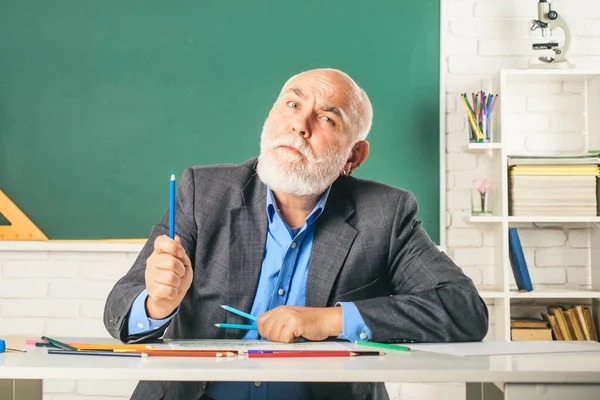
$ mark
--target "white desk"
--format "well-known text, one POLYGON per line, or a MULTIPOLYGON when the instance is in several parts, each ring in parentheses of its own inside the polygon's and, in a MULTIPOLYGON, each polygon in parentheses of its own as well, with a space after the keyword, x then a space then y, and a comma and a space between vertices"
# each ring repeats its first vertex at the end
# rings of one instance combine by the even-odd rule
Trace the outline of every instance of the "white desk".
MULTIPOLYGON (((494 386, 480 383, 505 382, 504 398, 508 400, 563 399, 600 399, 600 352, 499 356, 457 357, 416 351, 406 352, 388 352, 384 357, 350 357, 307 359, 249 359, 243 356, 228 358, 138 358, 50 355, 42 348, 29 348, 27 353, 0 353, 0 399, 21 399, 34 400, 41 399, 42 379, 107 379, 197 381, 252 381, 359 382, 445 383, 452 382, 467 383, 467 393, 470 399, 481 399, 481 389, 490 390, 488 398, 503 398, 497 394, 492 396, 494 386)), ((8 338, 7 347, 24 348, 24 338, 8 338)), ((101 342, 87 338, 87 342, 101 342)))

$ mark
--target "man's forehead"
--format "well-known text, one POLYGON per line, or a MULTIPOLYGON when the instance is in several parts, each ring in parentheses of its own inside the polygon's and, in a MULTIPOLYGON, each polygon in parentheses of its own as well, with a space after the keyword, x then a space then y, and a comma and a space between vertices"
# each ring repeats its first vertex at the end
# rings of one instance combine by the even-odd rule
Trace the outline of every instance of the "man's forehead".
POLYGON ((293 93, 302 98, 315 97, 320 101, 330 105, 347 108, 350 103, 350 88, 342 83, 329 80, 330 79, 303 79, 299 77, 289 82, 281 93, 293 93))

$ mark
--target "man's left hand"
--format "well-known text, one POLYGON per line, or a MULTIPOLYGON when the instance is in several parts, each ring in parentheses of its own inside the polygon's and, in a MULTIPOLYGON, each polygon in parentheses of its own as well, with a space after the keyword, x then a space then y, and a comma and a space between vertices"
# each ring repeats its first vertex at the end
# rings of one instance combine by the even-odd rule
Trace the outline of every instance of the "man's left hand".
POLYGON ((258 317, 257 322, 258 330, 261 336, 271 341, 288 343, 297 341, 301 338, 318 341, 323 340, 331 336, 337 336, 341 334, 343 328, 342 307, 316 308, 293 306, 281 306, 264 313, 258 317))

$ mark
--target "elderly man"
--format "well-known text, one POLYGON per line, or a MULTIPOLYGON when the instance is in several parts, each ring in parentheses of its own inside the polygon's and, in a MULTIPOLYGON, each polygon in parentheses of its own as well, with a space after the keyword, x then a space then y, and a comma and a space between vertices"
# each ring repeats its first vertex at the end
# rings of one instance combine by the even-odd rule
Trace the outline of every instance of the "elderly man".
MULTIPOLYGON (((178 191, 175 241, 168 238, 168 214, 154 227, 152 234, 130 271, 115 286, 106 303, 104 324, 113 336, 129 343, 159 338, 261 338, 282 342, 333 339, 349 340, 441 342, 482 340, 488 330, 487 309, 469 278, 431 241, 416 218, 417 204, 411 192, 349 176, 366 160, 370 145, 365 141, 371 125, 372 109, 367 95, 349 76, 335 69, 311 70, 294 76, 284 85, 265 122, 262 133, 260 156, 240 164, 189 168, 182 174, 178 191), (223 303, 258 316, 258 332, 215 328, 214 322, 247 323, 244 319, 221 309, 223 303)), ((133 399, 388 399, 384 385, 363 383, 265 383, 141 382, 134 393, 133 399)))

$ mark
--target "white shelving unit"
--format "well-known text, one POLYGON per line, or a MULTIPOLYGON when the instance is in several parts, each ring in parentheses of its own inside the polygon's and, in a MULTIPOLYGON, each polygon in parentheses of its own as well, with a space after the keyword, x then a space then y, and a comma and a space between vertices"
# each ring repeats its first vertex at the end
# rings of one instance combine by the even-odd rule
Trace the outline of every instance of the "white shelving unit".
POLYGON ((486 175, 495 181, 492 195, 493 215, 485 216, 470 216, 469 223, 488 224, 494 235, 494 255, 493 260, 495 285, 491 287, 479 287, 480 294, 487 301, 494 304, 495 340, 510 341, 510 320, 516 305, 527 304, 543 307, 550 302, 582 302, 590 304, 595 321, 598 327, 600 309, 600 217, 539 216, 527 217, 509 216, 507 162, 510 155, 541 155, 550 151, 583 152, 600 149, 600 71, 580 70, 519 69, 500 71, 491 86, 483 89, 500 95, 494 114, 492 143, 477 143, 468 145, 467 151, 472 152, 486 151, 492 159, 492 173, 486 175), (533 223, 546 224, 582 224, 590 228, 591 246, 590 252, 592 283, 590 288, 563 288, 545 287, 538 285, 532 275, 534 291, 525 293, 517 292, 509 257, 508 229, 514 225, 533 223), (536 121, 544 121, 549 118, 547 129, 536 126, 536 121), (548 91, 540 90, 543 85, 548 85, 548 91))

